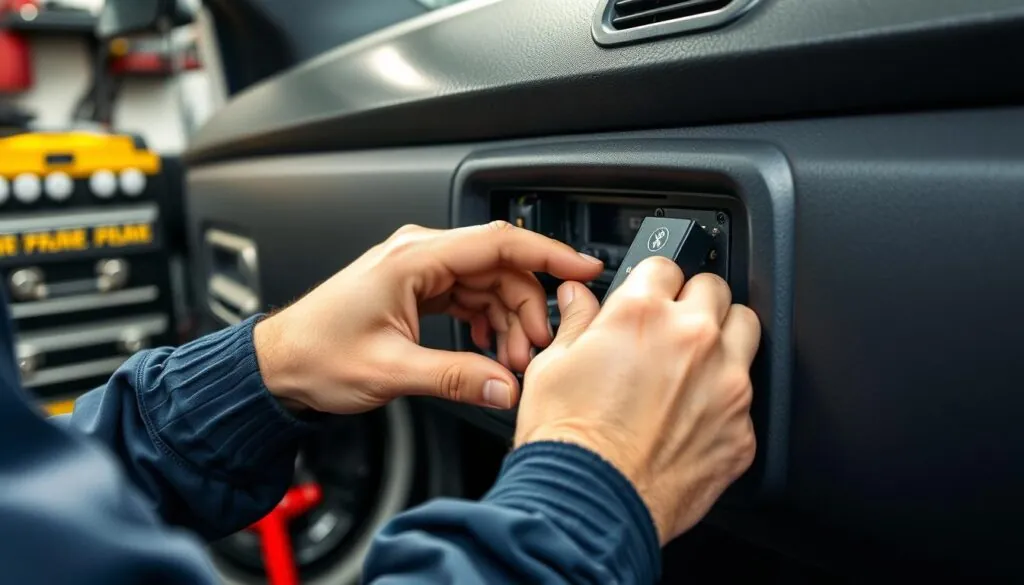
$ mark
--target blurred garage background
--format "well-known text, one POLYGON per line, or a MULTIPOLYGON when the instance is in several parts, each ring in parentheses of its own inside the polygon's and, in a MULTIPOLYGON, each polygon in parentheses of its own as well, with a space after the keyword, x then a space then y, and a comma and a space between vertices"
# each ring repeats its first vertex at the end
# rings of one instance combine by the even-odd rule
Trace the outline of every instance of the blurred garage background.
MULTIPOLYGON (((258 267, 247 260, 246 242, 228 233, 211 239, 206 250, 188 249, 180 157, 193 133, 236 90, 353 38, 453 2, 449 0, 263 0, 245 5, 261 14, 234 14, 240 7, 230 1, 182 2, 157 30, 103 39, 96 31, 104 0, 0 0, 0 271, 19 334, 17 349, 23 383, 52 415, 71 411, 75 397, 103 382, 132 353, 143 348, 183 342, 261 308, 258 297, 238 283, 258 267), (286 63, 277 57, 226 76, 220 48, 259 51, 240 42, 220 42, 210 12, 281 26, 329 17, 346 25, 318 34, 303 35, 303 46, 289 47, 286 63), (197 278, 192 266, 199 261, 225 265, 217 279, 197 278)), ((461 460, 482 451, 491 454, 480 461, 498 461, 505 446, 481 435, 460 441, 468 430, 452 419, 407 402, 397 402, 383 411, 344 419, 311 440, 296 463, 295 488, 287 505, 260 524, 211 546, 226 583, 289 583, 287 564, 296 567, 303 583, 342 585, 356 582, 362 554, 375 527, 399 511, 426 498, 441 495, 480 495, 497 470, 475 466, 472 474, 463 474, 461 460), (265 538, 265 531, 284 531, 286 540, 265 538)))

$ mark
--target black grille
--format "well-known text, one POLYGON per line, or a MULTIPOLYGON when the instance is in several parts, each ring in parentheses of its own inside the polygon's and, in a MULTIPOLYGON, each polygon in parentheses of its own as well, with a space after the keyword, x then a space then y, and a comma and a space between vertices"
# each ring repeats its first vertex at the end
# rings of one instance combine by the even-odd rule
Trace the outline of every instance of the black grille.
POLYGON ((613 28, 621 30, 698 15, 710 13, 724 8, 730 4, 733 0, 613 0, 614 6, 611 22, 613 28))

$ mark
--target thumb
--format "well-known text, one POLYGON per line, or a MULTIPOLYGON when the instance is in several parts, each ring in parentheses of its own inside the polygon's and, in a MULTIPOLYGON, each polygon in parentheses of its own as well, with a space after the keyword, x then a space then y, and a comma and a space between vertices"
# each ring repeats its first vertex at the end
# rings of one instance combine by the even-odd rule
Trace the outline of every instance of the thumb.
POLYGON ((552 346, 568 347, 586 330, 597 315, 600 309, 599 302, 590 289, 582 284, 574 282, 565 282, 558 288, 557 297, 561 320, 557 334, 552 346))
POLYGON ((452 401, 509 410, 519 401, 519 385, 515 376, 500 364, 482 355, 469 352, 452 352, 430 349, 417 346, 407 352, 403 360, 405 375, 401 376, 404 394, 432 396, 452 401))

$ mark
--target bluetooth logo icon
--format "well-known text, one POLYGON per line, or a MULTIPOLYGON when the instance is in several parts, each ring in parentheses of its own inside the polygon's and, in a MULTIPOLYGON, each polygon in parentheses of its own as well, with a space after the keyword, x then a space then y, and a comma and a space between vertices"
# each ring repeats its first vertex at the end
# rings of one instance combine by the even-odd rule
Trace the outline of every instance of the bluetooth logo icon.
POLYGON ((660 227, 653 232, 650 237, 647 244, 648 250, 651 252, 656 252, 662 249, 667 243, 670 233, 668 229, 664 227, 660 227))

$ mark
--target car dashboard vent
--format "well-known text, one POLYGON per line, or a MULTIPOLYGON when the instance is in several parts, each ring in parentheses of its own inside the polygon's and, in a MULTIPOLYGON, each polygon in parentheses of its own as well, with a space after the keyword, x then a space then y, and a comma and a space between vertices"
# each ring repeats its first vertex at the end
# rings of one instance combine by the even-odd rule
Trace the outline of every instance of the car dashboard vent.
POLYGON ((732 2, 729 0, 615 0, 611 24, 615 29, 620 30, 713 12, 724 8, 732 2))
POLYGON ((723 25, 740 16, 755 4, 758 0, 602 0, 595 18, 593 30, 595 41, 602 45, 612 45, 709 28, 723 25))

